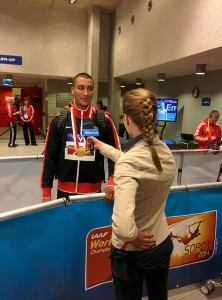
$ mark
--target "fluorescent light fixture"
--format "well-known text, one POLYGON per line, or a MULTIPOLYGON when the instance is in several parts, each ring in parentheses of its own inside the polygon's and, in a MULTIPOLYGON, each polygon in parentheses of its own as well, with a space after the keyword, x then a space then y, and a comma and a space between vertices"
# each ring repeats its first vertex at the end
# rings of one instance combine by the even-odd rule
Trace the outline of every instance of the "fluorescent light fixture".
POLYGON ((141 86, 142 84, 142 79, 140 78, 136 78, 136 85, 141 86))
POLYGON ((158 73, 157 75, 158 81, 165 81, 165 73, 158 73))
POLYGON ((72 78, 68 78, 67 80, 67 84, 70 85, 74 84, 73 83, 73 79, 72 78))
POLYGON ((120 87, 123 88, 127 87, 126 86, 126 82, 125 81, 121 81, 120 87))
POLYGON ((78 1, 76 0, 68 0, 68 3, 70 4, 74 4, 78 1))
POLYGON ((206 64, 197 64, 196 67, 196 75, 204 75, 206 72, 206 64))

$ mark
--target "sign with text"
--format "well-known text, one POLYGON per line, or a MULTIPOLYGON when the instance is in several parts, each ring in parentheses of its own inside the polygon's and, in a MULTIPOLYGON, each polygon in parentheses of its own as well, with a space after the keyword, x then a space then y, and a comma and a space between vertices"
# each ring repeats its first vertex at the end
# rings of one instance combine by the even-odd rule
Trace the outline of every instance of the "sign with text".
POLYGON ((0 63, 3 64, 7 64, 22 65, 22 56, 16 56, 8 55, 0 54, 0 63))
POLYGON ((168 222, 170 234, 174 244, 174 249, 173 253, 171 257, 171 262, 170 267, 176 267, 196 263, 203 261, 208 260, 213 256, 215 249, 216 223, 216 211, 209 211, 203 213, 187 215, 183 216, 171 217, 167 218, 168 222))
POLYGON ((73 98, 72 95, 64 93, 60 93, 62 94, 56 94, 56 107, 58 108, 62 108, 68 105, 73 98))
POLYGON ((91 230, 87 235, 86 244, 86 275, 85 290, 107 282, 111 282, 112 280, 111 267, 111 263, 109 259, 110 250, 111 242, 111 235, 112 229, 110 225, 106 227, 96 228, 91 230))

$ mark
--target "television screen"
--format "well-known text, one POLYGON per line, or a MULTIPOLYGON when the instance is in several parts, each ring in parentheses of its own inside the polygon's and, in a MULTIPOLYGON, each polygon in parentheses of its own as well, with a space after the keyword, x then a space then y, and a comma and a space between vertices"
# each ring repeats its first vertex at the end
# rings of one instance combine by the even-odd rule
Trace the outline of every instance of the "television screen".
POLYGON ((177 118, 178 100, 179 99, 157 99, 157 121, 176 122, 177 118))
POLYGON ((4 86, 12 86, 13 84, 12 79, 3 79, 3 83, 2 81, 3 85, 4 86))

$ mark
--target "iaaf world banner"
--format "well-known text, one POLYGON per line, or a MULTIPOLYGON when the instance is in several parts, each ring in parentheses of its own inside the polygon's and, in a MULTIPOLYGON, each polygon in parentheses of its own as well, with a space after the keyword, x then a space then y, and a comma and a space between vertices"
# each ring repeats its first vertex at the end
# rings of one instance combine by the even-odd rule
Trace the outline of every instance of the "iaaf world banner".
MULTIPOLYGON (((174 245, 174 250, 171 257, 170 269, 185 266, 210 260, 214 256, 217 242, 216 240, 217 216, 217 210, 206 212, 167 218, 170 235, 174 245)), ((112 279, 109 257, 109 253, 111 241, 111 226, 108 227, 98 228, 91 230, 87 237, 86 246, 86 281, 85 283, 86 289, 94 287, 103 283, 111 281, 112 279), (99 264, 101 268, 95 268, 99 264)), ((205 272, 206 279, 207 277, 205 272)))
MULTIPOLYGON (((104 200, 89 201, 83 202, 78 202, 47 209, 37 212, 1 221, 0 240, 0 282, 1 298, 9 300, 19 299, 26 300, 71 300, 75 299, 82 300, 115 300, 113 288, 109 255, 111 233, 110 220, 112 213, 113 205, 107 205, 104 200)), ((222 276, 221 275, 222 245, 222 222, 218 222, 222 217, 221 188, 176 192, 171 192, 167 201, 166 211, 170 233, 174 244, 174 250, 171 261, 171 267, 169 275, 169 285, 170 289, 222 276)))

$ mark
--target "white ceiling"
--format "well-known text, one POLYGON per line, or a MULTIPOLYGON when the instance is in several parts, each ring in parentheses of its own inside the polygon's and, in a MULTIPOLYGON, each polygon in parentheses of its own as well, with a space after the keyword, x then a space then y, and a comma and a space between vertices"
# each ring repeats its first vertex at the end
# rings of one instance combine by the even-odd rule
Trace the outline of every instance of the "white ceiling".
MULTIPOLYGON (((15 4, 22 6, 30 6, 34 7, 35 6, 49 8, 69 9, 78 10, 83 10, 87 11, 90 7, 94 5, 96 6, 100 6, 103 13, 112 13, 116 8, 123 0, 79 0, 74 4, 69 4, 67 0, 0 0, 0 4, 9 5, 15 4)), ((45 77, 40 75, 39 76, 27 74, 16 74, 10 73, 13 77, 13 82, 14 86, 33 85, 31 86, 38 85, 45 77)), ((5 72, 3 73, 0 72, 2 78, 5 78, 5 72)), ((54 78, 56 77, 51 77, 54 78)))
MULTIPOLYGON (((219 48, 215 49, 184 58, 177 61, 170 62, 160 65, 155 66, 129 74, 124 74, 120 77, 127 82, 134 82, 136 77, 143 78, 143 80, 150 80, 157 79, 157 73, 166 73, 166 78, 174 78, 189 75, 195 74, 195 64, 207 64, 207 72, 214 71, 222 69, 222 47, 219 48)), ((67 0, 0 0, 0 3, 9 4, 9 5, 15 3, 18 5, 25 5, 38 6, 50 8, 56 8, 80 10, 87 10, 93 5, 97 5, 101 7, 102 12, 107 13, 112 13, 116 8, 123 0, 79 0, 74 4, 69 4, 67 0)), ((13 74, 13 80, 15 85, 28 80, 30 85, 34 85, 39 83, 42 80, 43 76, 25 75, 13 74)))
POLYGON ((77 9, 86 10, 92 6, 92 5, 96 5, 101 7, 102 11, 105 12, 109 13, 114 11, 117 6, 123 1, 121 0, 79 0, 74 4, 70 4, 69 5, 68 0, 0 0, 0 3, 8 4, 12 4, 16 3, 18 5, 25 5, 38 6, 43 7, 50 8, 77 9))
POLYGON ((211 50, 200 53, 177 60, 163 64, 154 66, 146 69, 140 70, 136 72, 122 76, 120 77, 126 81, 131 81, 136 79, 134 78, 142 78, 146 80, 150 80, 157 79, 157 73, 165 73, 166 78, 174 78, 191 75, 195 75, 196 64, 206 64, 206 72, 216 71, 218 70, 222 70, 222 46, 211 50))

